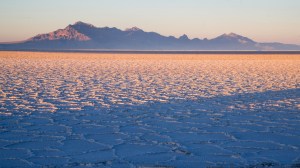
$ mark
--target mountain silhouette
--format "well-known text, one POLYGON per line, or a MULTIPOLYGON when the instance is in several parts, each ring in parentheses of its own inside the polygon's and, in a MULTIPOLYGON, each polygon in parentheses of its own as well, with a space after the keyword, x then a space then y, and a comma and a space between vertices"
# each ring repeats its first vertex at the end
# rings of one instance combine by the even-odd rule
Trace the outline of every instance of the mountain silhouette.
POLYGON ((70 50, 74 49, 78 50, 82 49, 115 50, 234 50, 253 50, 257 51, 276 50, 300 50, 300 46, 291 44, 273 43, 262 43, 256 42, 246 37, 234 33, 224 34, 212 39, 191 39, 185 34, 178 38, 171 36, 167 37, 154 32, 146 32, 139 28, 135 27, 130 28, 123 31, 114 27, 113 28, 107 27, 96 27, 91 24, 88 24, 80 21, 70 25, 63 29, 60 29, 50 33, 44 34, 40 34, 21 42, 6 44, 0 44, 0 50, 70 50))

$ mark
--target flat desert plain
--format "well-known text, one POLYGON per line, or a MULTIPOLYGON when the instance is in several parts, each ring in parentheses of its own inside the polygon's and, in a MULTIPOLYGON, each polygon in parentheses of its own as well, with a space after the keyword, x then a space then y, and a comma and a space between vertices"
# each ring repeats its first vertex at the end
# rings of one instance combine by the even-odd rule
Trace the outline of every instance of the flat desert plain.
POLYGON ((300 166, 300 55, 220 55, 132 54, 68 53, 12 52, 0 52, 0 167, 129 167, 269 167, 300 166))

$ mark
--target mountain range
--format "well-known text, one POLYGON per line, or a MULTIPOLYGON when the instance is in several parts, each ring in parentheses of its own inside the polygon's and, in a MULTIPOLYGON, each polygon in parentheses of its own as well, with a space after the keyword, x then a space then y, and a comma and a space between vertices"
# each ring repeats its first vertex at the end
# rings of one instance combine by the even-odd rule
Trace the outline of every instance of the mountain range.
POLYGON ((234 33, 224 34, 212 39, 191 39, 186 35, 182 35, 181 37, 177 38, 173 36, 164 36, 154 32, 146 32, 136 27, 130 28, 125 30, 121 30, 116 28, 102 27, 98 27, 82 22, 75 22, 77 23, 68 25, 66 28, 57 30, 53 32, 45 34, 40 34, 21 42, 9 43, 3 44, 5 43, 0 44, 0 50, 90 50, 165 50, 174 50, 178 51, 195 50, 230 50, 234 51, 236 50, 240 51, 247 50, 262 51, 285 50, 300 50, 300 46, 298 45, 277 43, 262 43, 256 42, 246 37, 234 33))

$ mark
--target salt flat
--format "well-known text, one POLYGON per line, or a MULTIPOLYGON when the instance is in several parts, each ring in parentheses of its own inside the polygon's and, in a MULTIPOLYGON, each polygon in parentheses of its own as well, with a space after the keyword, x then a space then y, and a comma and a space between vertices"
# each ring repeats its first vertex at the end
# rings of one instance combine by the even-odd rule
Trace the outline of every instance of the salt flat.
POLYGON ((13 52, 0 52, 0 167, 35 167, 39 166, 74 167, 228 167, 265 167, 300 166, 300 55, 206 55, 110 54, 13 52))

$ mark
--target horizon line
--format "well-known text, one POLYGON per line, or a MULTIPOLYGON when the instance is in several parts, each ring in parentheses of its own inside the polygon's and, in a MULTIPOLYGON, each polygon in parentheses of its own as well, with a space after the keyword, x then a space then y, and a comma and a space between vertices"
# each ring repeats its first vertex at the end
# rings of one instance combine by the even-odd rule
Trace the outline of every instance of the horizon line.
POLYGON ((292 54, 290 55, 296 54, 296 55, 300 54, 300 50, 271 50, 267 51, 255 50, 115 50, 95 49, 68 49, 52 50, 32 49, 20 49, 18 50, 0 49, 0 52, 40 52, 61 53, 106 53, 127 54, 292 54))

